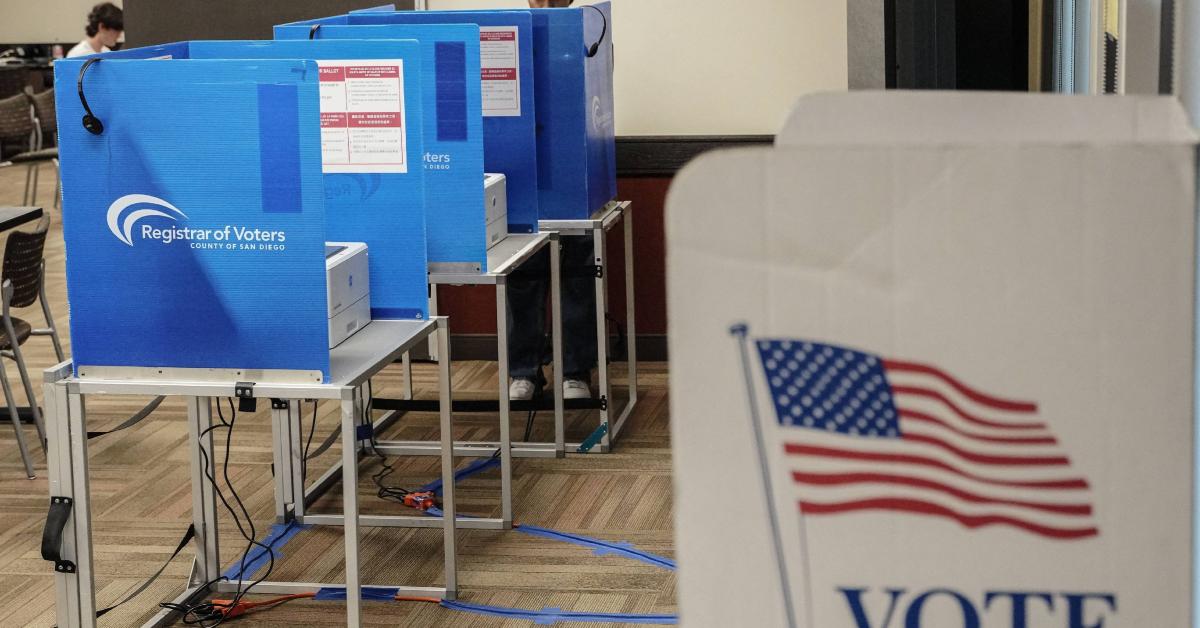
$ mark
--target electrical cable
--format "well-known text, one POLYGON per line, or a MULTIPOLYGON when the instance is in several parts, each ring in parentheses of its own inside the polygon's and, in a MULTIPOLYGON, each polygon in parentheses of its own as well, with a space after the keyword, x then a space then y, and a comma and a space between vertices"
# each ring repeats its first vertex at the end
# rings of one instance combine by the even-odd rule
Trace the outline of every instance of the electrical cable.
POLYGON ((143 420, 153 413, 166 398, 163 396, 158 396, 151 401, 136 413, 115 427, 108 430, 100 431, 87 431, 87 437, 89 440, 129 428, 143 420))
POLYGON ((82 125, 89 132, 95 135, 103 134, 104 126, 100 119, 95 116, 88 103, 84 93, 84 78, 86 73, 91 66, 103 60, 97 57, 88 59, 81 67, 77 80, 77 90, 79 99, 86 113, 82 119, 82 125))
POLYGON ((302 480, 307 480, 307 462, 309 458, 309 452, 316 429, 318 404, 317 400, 311 400, 312 406, 312 420, 308 437, 302 453, 301 462, 301 476, 302 480))
POLYGON ((395 472, 385 455, 379 452, 373 424, 373 386, 371 380, 367 380, 368 400, 365 409, 367 422, 370 427, 370 440, 372 453, 379 459, 381 468, 371 477, 377 489, 377 497, 386 501, 392 501, 404 505, 404 498, 413 492, 400 487, 384 485, 384 480, 395 472))
MULTIPOLYGON (((205 449, 197 442, 202 460, 202 473, 210 483, 222 504, 234 520, 235 525, 247 544, 241 559, 236 593, 228 607, 220 607, 210 600, 192 604, 159 603, 161 607, 181 613, 183 624, 199 626, 203 628, 214 628, 232 616, 225 608, 236 607, 251 589, 268 578, 274 569, 275 553, 272 547, 257 540, 255 526, 243 501, 230 480, 228 467, 232 433, 236 423, 237 411, 231 398, 227 398, 230 411, 230 418, 227 422, 218 399, 217 404, 218 423, 210 426, 200 433, 200 441, 217 429, 226 429, 227 433, 222 468, 222 475, 231 494, 246 520, 246 527, 218 483, 209 457, 205 449), (261 547, 268 555, 267 569, 262 576, 243 588, 245 567, 249 554, 255 546, 261 547)), ((226 577, 222 576, 214 579, 204 585, 205 590, 226 577)))
POLYGON ((586 56, 590 58, 594 57, 598 52, 600 46, 603 42, 607 31, 607 17, 601 9, 593 5, 585 5, 586 8, 590 8, 599 13, 603 22, 602 31, 598 40, 588 48, 586 56))

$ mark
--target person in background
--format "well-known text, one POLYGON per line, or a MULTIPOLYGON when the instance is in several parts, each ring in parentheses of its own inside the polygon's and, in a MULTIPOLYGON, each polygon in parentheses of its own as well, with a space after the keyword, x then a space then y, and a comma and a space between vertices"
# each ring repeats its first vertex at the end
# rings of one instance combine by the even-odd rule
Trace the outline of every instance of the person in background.
MULTIPOLYGON (((595 295, 594 278, 583 271, 586 267, 593 264, 593 238, 589 236, 563 236, 562 241, 562 296, 564 380, 561 384, 565 399, 591 398, 591 372, 597 362, 595 295)), ((508 284, 509 369, 512 378, 508 396, 514 400, 528 400, 541 390, 545 380, 542 368, 546 354, 546 303, 549 284, 549 252, 544 250, 512 274, 508 284)), ((561 8, 570 6, 572 0, 529 0, 530 8, 561 8)))
POLYGON ((94 6, 88 16, 88 23, 85 30, 87 37, 70 49, 66 57, 75 57, 107 52, 116 44, 123 32, 123 10, 110 2, 105 2, 94 6))

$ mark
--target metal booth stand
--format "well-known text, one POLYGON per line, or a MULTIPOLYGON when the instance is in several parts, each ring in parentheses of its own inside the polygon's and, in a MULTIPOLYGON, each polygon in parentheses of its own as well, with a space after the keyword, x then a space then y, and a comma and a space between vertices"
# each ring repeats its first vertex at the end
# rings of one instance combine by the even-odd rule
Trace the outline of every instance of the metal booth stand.
MULTIPOLYGON (((497 518, 459 517, 458 527, 480 529, 511 529, 513 517, 512 496, 512 457, 562 457, 565 451, 564 408, 561 386, 555 386, 552 400, 511 401, 508 396, 507 282, 511 274, 544 248, 550 246, 551 301, 553 372, 556 381, 561 381, 562 358, 560 297, 559 244, 557 234, 539 233, 535 234, 511 234, 488 250, 488 266, 485 273, 476 265, 459 269, 460 264, 433 264, 429 273, 431 316, 437 312, 437 293, 439 285, 494 285, 496 293, 497 350, 499 391, 498 400, 458 401, 453 404, 454 412, 499 412, 499 438, 497 442, 455 441, 454 452, 457 456, 487 458, 499 454, 501 481, 501 516, 497 518), (513 443, 511 436, 511 412, 553 408, 555 425, 555 443, 513 443)), ((411 363, 406 353, 404 360, 406 388, 405 399, 375 399, 377 408, 398 411, 431 411, 444 407, 436 402, 412 399, 411 382, 411 363)), ((442 445, 433 441, 382 441, 377 441, 377 450, 386 455, 436 455, 442 445)), ((431 348, 430 355, 441 356, 444 350, 431 348)))
MULTIPOLYGON (((598 381, 600 394, 594 401, 599 410, 599 424, 590 436, 581 443, 570 443, 566 446, 578 453, 608 453, 637 402, 637 374, 635 318, 633 232, 630 201, 611 201, 587 220, 540 220, 539 227, 542 232, 555 232, 560 236, 593 236, 595 271, 598 381), (623 223, 626 304, 629 399, 621 409, 615 410, 612 405, 614 399, 609 361, 607 320, 607 277, 608 273, 607 246, 608 233, 619 223, 623 223), (617 416, 615 423, 610 423, 610 416, 617 416)), ((566 272, 579 272, 578 268, 566 272)), ((563 429, 560 423, 556 429, 563 429)))
MULTIPOLYGON (((214 371, 199 377, 194 369, 81 369, 78 377, 73 376, 70 361, 45 371, 45 403, 49 434, 48 457, 51 499, 50 519, 60 521, 60 540, 43 539, 43 555, 55 560, 58 627, 71 628, 96 626, 96 609, 84 395, 160 395, 184 397, 187 402, 192 484, 195 557, 186 589, 173 602, 184 604, 204 599, 209 592, 236 592, 238 582, 218 582, 209 588, 203 586, 221 575, 217 529, 218 504, 215 489, 205 476, 204 461, 213 462, 212 401, 237 396, 273 400, 274 438, 276 442, 276 498, 282 518, 310 524, 343 525, 345 540, 347 625, 357 626, 361 623, 360 526, 441 527, 444 533, 444 587, 400 586, 399 594, 454 599, 457 594, 454 484, 448 322, 442 317, 424 321, 377 320, 331 351, 331 383, 298 380, 294 372, 214 371), (359 516, 357 484, 359 456, 367 422, 365 389, 370 378, 421 342, 434 337, 439 347, 440 445, 444 516, 359 516), (304 507, 319 491, 305 489, 300 469, 299 412, 289 414, 288 408, 298 408, 298 400, 336 400, 341 406, 342 461, 337 470, 343 482, 343 515, 304 515, 304 507), (346 435, 359 436, 348 443, 346 435)), ((341 584, 264 581, 253 588, 252 593, 288 594, 313 591, 341 584)), ((162 610, 145 625, 158 626, 168 624, 174 611, 162 610)))

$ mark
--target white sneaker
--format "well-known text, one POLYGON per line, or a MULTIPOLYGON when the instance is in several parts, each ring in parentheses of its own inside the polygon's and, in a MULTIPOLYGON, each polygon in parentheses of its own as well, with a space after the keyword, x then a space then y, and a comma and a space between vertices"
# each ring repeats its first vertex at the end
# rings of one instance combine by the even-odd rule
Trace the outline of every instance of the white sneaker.
POLYGON ((575 379, 566 379, 563 383, 563 399, 588 399, 592 397, 589 383, 583 380, 575 379))
POLYGON ((531 400, 536 389, 535 383, 532 379, 524 378, 515 378, 510 382, 509 393, 509 399, 513 401, 522 401, 531 400))

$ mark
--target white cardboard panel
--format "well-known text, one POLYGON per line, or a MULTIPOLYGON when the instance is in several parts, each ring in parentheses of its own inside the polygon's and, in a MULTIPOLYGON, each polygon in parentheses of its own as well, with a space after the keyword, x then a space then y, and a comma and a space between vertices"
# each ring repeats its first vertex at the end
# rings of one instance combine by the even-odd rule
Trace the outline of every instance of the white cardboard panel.
MULTIPOLYGON (((733 325, 745 321, 753 338, 798 338, 940 366, 968 384, 1002 396, 1029 400, 1070 461, 1070 473, 1085 478, 1098 535, 1075 540, 1051 539, 1003 524, 971 528, 949 518, 883 511, 801 516, 781 440, 804 441, 804 429, 776 423, 760 362, 750 364, 767 446, 765 452, 797 626, 882 626, 891 589, 901 590, 889 626, 1015 626, 1009 599, 984 604, 988 593, 1026 591, 1049 595, 1054 607, 1028 599, 1028 626, 1069 626, 1072 604, 1080 610, 1079 626, 1185 626, 1190 621, 1195 244, 1192 132, 1132 125, 1090 143, 1015 127, 1005 136, 962 137, 943 145, 892 136, 872 144, 841 132, 861 113, 832 105, 807 128, 830 128, 824 147, 803 143, 707 154, 680 173, 668 199, 668 271, 672 406, 682 620, 689 626, 786 625, 764 486, 733 325), (861 589, 865 618, 856 618, 846 589, 861 589), (1068 597, 1080 593, 1113 595, 1115 611, 1101 598, 1068 597), (725 507, 724 495, 738 495, 741 508, 725 507)), ((1013 121, 1035 120, 1044 109, 1038 99, 969 95, 892 117, 899 126, 937 116, 947 129, 970 129, 973 123, 949 117, 1006 106, 1013 121)), ((1178 107, 1160 99, 1076 98, 1083 113, 1133 120, 1150 109, 1175 120, 1178 107)), ((896 97, 893 109, 912 104, 907 94, 896 97)), ((796 112, 812 111, 810 98, 796 112)))

